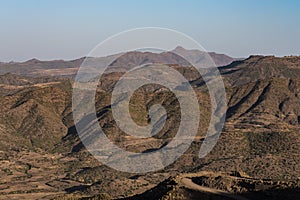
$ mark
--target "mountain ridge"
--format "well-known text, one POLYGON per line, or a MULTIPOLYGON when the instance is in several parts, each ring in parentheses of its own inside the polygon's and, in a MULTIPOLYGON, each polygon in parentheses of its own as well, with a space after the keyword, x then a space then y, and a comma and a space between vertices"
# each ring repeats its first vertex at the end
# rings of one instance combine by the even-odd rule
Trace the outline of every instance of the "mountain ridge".
MULTIPOLYGON (((11 73, 22 75, 33 76, 61 76, 74 77, 76 74, 80 66, 87 57, 80 58, 67 61, 63 60, 58 60, 42 61, 35 58, 28 60, 24 62, 16 62, 0 63, 0 74, 11 73)), ((118 54, 114 55, 117 59, 110 65, 116 67, 121 67, 126 69, 129 67, 126 65, 140 65, 145 64, 149 62, 169 64, 189 65, 187 61, 174 53, 180 50, 180 53, 187 56, 192 55, 192 57, 201 57, 207 53, 196 50, 187 50, 181 47, 178 47, 173 50, 160 53, 144 52, 135 51, 123 53, 118 58, 118 54)), ((228 56, 224 54, 219 54, 212 52, 213 53, 208 53, 216 63, 217 66, 222 66, 230 63, 236 59, 228 56)), ((102 62, 101 59, 105 59, 105 57, 101 58, 97 57, 88 57, 90 61, 102 62)))
MULTIPOLYGON (((276 58, 272 57, 253 56, 219 68, 225 82, 228 102, 228 108, 226 122, 217 144, 211 152, 203 159, 198 158, 199 149, 205 136, 210 114, 210 99, 205 84, 201 85, 193 68, 176 65, 171 65, 190 81, 197 95, 200 108, 200 126, 195 140, 187 151, 175 162, 159 172, 143 174, 129 174, 110 169, 93 158, 82 144, 77 134, 72 115, 72 79, 52 77, 30 77, 21 75, 7 74, 0 76, 0 156, 0 163, 2 182, 0 182, 0 196, 11 198, 32 195, 46 199, 81 198, 132 199, 145 198, 157 191, 158 198, 171 196, 191 199, 198 197, 207 197, 207 193, 199 193, 186 187, 186 181, 192 181, 196 184, 236 194, 254 197, 274 198, 282 188, 281 197, 290 194, 297 195, 300 187, 299 177, 300 171, 299 153, 300 113, 300 79, 295 75, 300 65, 300 57, 276 58), (219 171, 237 174, 247 174, 246 178, 219 175, 219 171), (192 176, 203 171, 211 171, 212 176, 192 176), (184 174, 190 175, 182 182, 174 183, 184 174), (98 193, 108 193, 111 197, 104 195, 98 193), (259 77, 254 74, 258 69, 259 77)), ((179 106, 175 96, 171 92, 152 85, 143 86, 135 92, 130 102, 130 112, 133 119, 137 124, 144 125, 148 123, 148 108, 156 104, 162 104, 169 115, 162 130, 153 138, 141 139, 129 137, 118 128, 113 118, 111 110, 111 91, 123 72, 112 72, 103 75, 95 98, 98 121, 108 138, 120 147, 133 152, 148 152, 161 148, 173 138, 176 133, 180 119, 179 106)), ((143 62, 143 59, 132 60, 133 64, 143 62)), ((219 196, 214 196, 210 199, 219 199, 219 196)))

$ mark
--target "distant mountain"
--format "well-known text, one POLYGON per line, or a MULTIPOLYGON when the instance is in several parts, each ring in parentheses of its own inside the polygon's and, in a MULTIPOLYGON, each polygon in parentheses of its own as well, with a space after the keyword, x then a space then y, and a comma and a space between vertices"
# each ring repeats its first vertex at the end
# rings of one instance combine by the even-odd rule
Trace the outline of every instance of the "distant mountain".
POLYGON ((59 60, 45 61, 41 61, 36 59, 32 59, 24 62, 18 62, 0 63, 0 74, 12 73, 21 75, 34 76, 34 77, 41 76, 72 76, 77 73, 78 68, 81 64, 85 58, 82 58, 78 59, 69 61, 59 60))
POLYGON ((115 60, 110 64, 110 67, 115 67, 127 70, 140 65, 151 63, 176 64, 183 66, 186 66, 191 65, 181 57, 178 55, 172 52, 164 52, 160 53, 144 52, 135 51, 133 52, 128 52, 122 55, 115 60))
POLYGON ((124 67, 125 69, 129 69, 132 67, 149 63, 159 63, 175 65, 185 66, 189 66, 192 64, 188 62, 193 61, 193 64, 197 64, 205 66, 215 65, 218 67, 222 66, 227 65, 239 59, 230 57, 224 54, 220 54, 213 52, 208 53, 203 51, 195 50, 187 50, 182 47, 178 46, 174 50, 166 52, 159 53, 145 52, 129 52, 124 54, 115 60, 110 66, 117 67, 124 67), (186 57, 188 60, 185 60, 186 57))
POLYGON ((194 63, 199 63, 203 61, 204 60, 206 55, 208 54, 214 62, 217 67, 228 65, 234 61, 239 60, 240 59, 230 57, 230 56, 224 54, 220 54, 213 52, 206 52, 198 50, 187 50, 182 47, 178 46, 171 52, 177 53, 181 55, 184 55, 185 58, 189 58, 189 60, 192 60, 196 62, 194 63))
MULTIPOLYGON (((190 65, 187 61, 177 54, 184 55, 184 57, 192 60, 196 63, 207 64, 207 60, 205 60, 205 56, 209 55, 213 60, 217 66, 223 66, 229 64, 237 59, 228 56, 223 54, 218 54, 213 52, 207 53, 197 50, 187 50, 181 47, 177 47, 172 51, 159 53, 145 52, 140 52, 136 51, 124 53, 119 58, 118 55, 112 55, 117 58, 109 66, 114 70, 119 70, 124 71, 136 66, 151 63, 174 64, 182 66, 186 66, 190 65)), ((80 66, 85 59, 85 57, 69 61, 59 60, 45 61, 41 61, 37 59, 32 59, 25 62, 18 62, 0 63, 0 74, 12 73, 21 75, 34 76, 32 77, 43 76, 61 76, 74 77, 76 74, 80 66)), ((89 61, 101 63, 106 62, 107 56, 102 58, 89 58, 89 61)))

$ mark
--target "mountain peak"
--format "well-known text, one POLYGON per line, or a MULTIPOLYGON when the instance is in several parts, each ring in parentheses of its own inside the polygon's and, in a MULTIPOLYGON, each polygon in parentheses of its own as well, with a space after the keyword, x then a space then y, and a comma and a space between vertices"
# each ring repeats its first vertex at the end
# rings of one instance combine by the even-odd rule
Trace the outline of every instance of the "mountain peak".
POLYGON ((25 62, 28 63, 34 63, 41 62, 41 61, 35 58, 31 59, 25 62))
POLYGON ((186 51, 188 49, 186 49, 181 46, 177 46, 173 51, 184 51, 182 50, 186 51))

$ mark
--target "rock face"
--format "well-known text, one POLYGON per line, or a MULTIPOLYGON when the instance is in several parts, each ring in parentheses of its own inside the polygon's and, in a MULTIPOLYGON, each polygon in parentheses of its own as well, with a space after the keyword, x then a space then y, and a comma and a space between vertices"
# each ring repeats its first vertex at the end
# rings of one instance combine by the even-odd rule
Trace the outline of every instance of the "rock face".
MULTIPOLYGON (((135 175, 119 172, 104 166, 92 157, 81 143, 78 137, 72 116, 72 79, 50 76, 46 77, 32 76, 31 72, 40 69, 54 69, 56 65, 36 60, 31 60, 12 68, 5 70, 17 69, 21 66, 33 66, 27 72, 31 77, 11 74, 0 75, 0 163, 2 182, 0 182, 0 197, 9 199, 30 194, 40 198, 83 198, 97 195, 106 198, 141 199, 149 198, 180 199, 210 198, 205 193, 181 187, 176 178, 167 178, 204 171, 225 172, 230 174, 215 176, 216 175, 188 177, 200 185, 232 193, 244 193, 247 198, 252 198, 263 194, 259 191, 249 191, 255 184, 272 194, 299 194, 299 186, 297 182, 300 172, 299 152, 300 130, 300 57, 286 57, 282 58, 257 56, 250 57, 219 68, 225 82, 228 104, 227 116, 224 129, 213 151, 203 159, 198 158, 199 149, 205 136, 210 114, 210 98, 205 85, 201 84, 201 79, 193 68, 179 65, 180 59, 170 52, 160 54, 135 52, 131 52, 124 55, 114 62, 111 67, 126 67, 151 61, 162 62, 168 60, 170 65, 179 71, 190 81, 198 97, 201 114, 198 134, 188 151, 174 163, 159 172, 135 175), (259 185, 260 180, 275 188, 265 188, 264 184, 259 185), (235 180, 232 176, 243 178, 244 182, 235 180), (248 177, 241 173, 233 175, 232 171, 244 172, 248 177)), ((163 104, 168 114, 167 121, 161 131, 154 138, 142 139, 130 137, 118 128, 111 113, 111 92, 116 82, 124 74, 121 72, 112 72, 104 75, 101 79, 96 97, 96 109, 99 123, 108 137, 116 144, 129 151, 138 152, 150 152, 162 147, 170 141, 176 133, 180 122, 180 106, 174 94, 161 86, 153 85, 143 86, 136 91, 130 101, 130 114, 136 123, 143 126, 149 123, 148 109, 155 104, 163 104)), ((80 64, 80 59, 67 66, 65 62, 56 69, 73 68, 80 64)), ((197 56, 199 51, 189 51, 190 56, 197 56)), ((1 63, 0 70, 5 66, 10 65, 1 63)), ((187 51, 178 47, 175 51, 187 51)), ((217 194, 216 199, 220 198, 217 194)))

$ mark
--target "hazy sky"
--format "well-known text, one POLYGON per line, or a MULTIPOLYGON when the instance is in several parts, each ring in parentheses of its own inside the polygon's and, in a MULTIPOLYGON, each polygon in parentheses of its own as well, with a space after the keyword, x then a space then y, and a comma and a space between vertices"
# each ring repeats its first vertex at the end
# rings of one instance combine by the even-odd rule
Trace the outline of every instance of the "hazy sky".
POLYGON ((206 50, 229 54, 235 57, 246 57, 251 54, 298 55, 300 54, 300 1, 296 0, 253 0, 249 1, 237 0, 203 0, 193 1, 183 0, 179 1, 173 0, 124 0, 90 1, 37 0, 2 0, 0 4, 0 61, 22 61, 34 58, 45 60, 54 59, 71 59, 80 57, 85 55, 100 42, 112 35, 131 28, 154 26, 174 29, 184 33, 196 39, 206 50))

